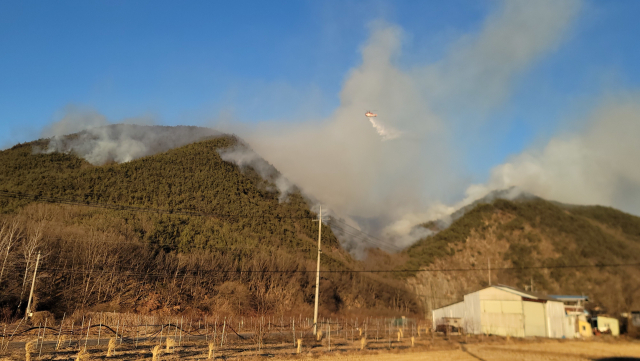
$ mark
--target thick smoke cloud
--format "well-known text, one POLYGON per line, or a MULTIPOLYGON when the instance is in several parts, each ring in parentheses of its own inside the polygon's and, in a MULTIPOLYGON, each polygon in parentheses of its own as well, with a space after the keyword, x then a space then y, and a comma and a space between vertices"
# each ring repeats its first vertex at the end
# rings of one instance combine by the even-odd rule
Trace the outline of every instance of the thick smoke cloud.
MULTIPOLYGON (((206 128, 182 126, 177 128, 126 124, 111 125, 105 117, 93 111, 81 110, 70 108, 61 120, 53 124, 43 132, 43 136, 51 138, 47 149, 37 151, 49 153, 54 152, 72 152, 85 159, 96 166, 112 161, 120 163, 149 155, 156 154, 200 140, 210 136, 220 135, 219 132, 206 128), (79 132, 76 137, 63 137, 66 135, 79 132)), ((126 123, 151 123, 146 119, 125 119, 126 123)))
POLYGON ((470 113, 488 112, 508 98, 514 81, 538 59, 555 49, 562 40, 579 8, 579 3, 574 1, 507 1, 489 18, 478 33, 465 36, 455 43, 445 57, 437 63, 419 65, 408 69, 397 66, 404 34, 399 27, 380 22, 372 25, 370 38, 362 48, 362 64, 348 73, 340 95, 340 105, 328 119, 300 124, 269 122, 250 129, 231 126, 221 129, 239 134, 261 155, 304 191, 315 196, 334 213, 367 232, 393 240, 398 246, 405 246, 429 232, 414 225, 450 212, 450 208, 442 204, 452 201, 464 186, 458 149, 451 131, 455 116, 461 108, 470 113), (375 110, 378 116, 373 127, 363 114, 368 109, 375 110))
POLYGON ((637 138, 640 133, 640 95, 635 94, 607 100, 593 113, 582 131, 553 138, 542 149, 532 149, 515 156, 507 162, 494 168, 489 181, 485 184, 470 186, 467 191, 467 199, 463 202, 468 202, 493 190, 516 186, 520 189, 548 199, 574 204, 596 204, 612 206, 636 214, 640 214, 640 170, 634 162, 640 158, 640 143, 637 138))

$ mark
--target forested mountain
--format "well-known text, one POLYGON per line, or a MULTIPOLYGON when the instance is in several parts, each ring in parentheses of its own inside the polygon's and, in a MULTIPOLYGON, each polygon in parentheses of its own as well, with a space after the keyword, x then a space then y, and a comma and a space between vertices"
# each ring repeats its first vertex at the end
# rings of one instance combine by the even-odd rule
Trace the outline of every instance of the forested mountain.
MULTIPOLYGON (((278 188, 279 173, 263 160, 235 164, 224 160, 230 150, 245 160, 250 149, 234 136, 182 128, 179 133, 191 137, 202 134, 204 140, 167 150, 155 144, 160 153, 117 164, 114 159, 127 159, 125 152, 112 151, 117 157, 92 152, 93 165, 78 155, 86 138, 101 146, 103 133, 83 133, 55 139, 55 149, 48 139, 17 145, 0 153, 0 310, 5 318, 24 311, 37 253, 42 253, 36 286, 36 308, 60 314, 78 309, 171 313, 212 311, 239 314, 274 314, 312 312, 315 281, 315 263, 318 226, 310 202, 292 185, 284 195, 278 188)), ((321 279, 321 313, 370 312, 394 314, 426 311, 461 299, 464 294, 489 284, 488 267, 491 263, 491 281, 552 294, 584 294, 612 313, 640 308, 640 267, 619 265, 640 263, 640 218, 610 208, 594 206, 572 206, 547 201, 530 195, 503 200, 512 192, 505 190, 454 213, 451 225, 435 222, 423 225, 439 232, 394 255, 373 249, 362 263, 353 259, 340 245, 329 227, 323 226, 323 270, 346 271, 369 269, 394 271, 389 273, 326 272, 321 279)), ((155 140, 170 138, 171 129, 164 129, 155 140)), ((137 127, 136 134, 145 134, 146 128, 137 127)))
MULTIPOLYGON (((202 141, 123 163, 108 162, 102 165, 92 165, 74 152, 44 152, 51 147, 47 139, 15 146, 0 153, 0 221, 4 224, 0 260, 4 265, 0 280, 0 306, 11 315, 24 310, 28 291, 27 278, 32 274, 37 252, 42 252, 36 290, 37 309, 60 313, 82 308, 150 312, 207 311, 238 313, 282 313, 309 310, 313 302, 316 248, 318 226, 308 201, 295 189, 283 200, 277 188, 250 166, 239 167, 222 159, 218 150, 245 147, 235 136, 217 135, 202 141)), ((380 276, 366 274, 334 272, 325 274, 321 283, 321 306, 324 312, 354 312, 373 309, 408 312, 419 311, 416 300, 406 288, 380 276)), ((323 226, 323 268, 336 271, 360 269, 362 265, 341 248, 329 227, 323 226)))
POLYGON ((496 199, 485 203, 478 203, 446 228, 433 236, 420 240, 397 256, 406 262, 399 266, 405 269, 425 269, 433 272, 407 273, 403 274, 417 291, 429 309, 460 300, 464 294, 488 285, 490 263, 493 284, 506 284, 524 289, 533 286, 534 291, 551 294, 573 294, 590 296, 592 307, 598 306, 613 314, 640 308, 640 218, 611 208, 598 206, 571 206, 548 201, 535 197, 522 197, 515 200, 496 199), (436 271, 444 269, 459 271, 436 271))

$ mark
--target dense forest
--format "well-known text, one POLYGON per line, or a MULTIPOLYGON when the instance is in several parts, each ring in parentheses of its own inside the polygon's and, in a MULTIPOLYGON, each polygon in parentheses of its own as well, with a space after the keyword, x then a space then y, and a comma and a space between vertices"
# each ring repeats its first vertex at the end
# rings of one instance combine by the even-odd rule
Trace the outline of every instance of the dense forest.
MULTIPOLYGON (((161 153, 122 163, 91 164, 72 152, 41 152, 47 148, 47 139, 15 146, 0 153, 0 211, 1 243, 0 304, 5 318, 24 312, 26 298, 37 255, 41 253, 35 298, 37 309, 59 314, 79 309, 129 310, 141 312, 219 312, 256 314, 298 312, 312 307, 315 282, 315 263, 318 226, 308 200, 298 191, 291 192, 283 202, 276 187, 249 166, 240 167, 221 159, 218 150, 244 145, 234 136, 221 135, 161 153)), ((321 285, 321 311, 325 313, 348 312, 418 312, 420 308, 414 295, 397 281, 366 273, 332 272, 323 274, 321 285)), ((331 271, 354 271, 364 267, 342 249, 329 227, 323 226, 323 269, 331 271)))

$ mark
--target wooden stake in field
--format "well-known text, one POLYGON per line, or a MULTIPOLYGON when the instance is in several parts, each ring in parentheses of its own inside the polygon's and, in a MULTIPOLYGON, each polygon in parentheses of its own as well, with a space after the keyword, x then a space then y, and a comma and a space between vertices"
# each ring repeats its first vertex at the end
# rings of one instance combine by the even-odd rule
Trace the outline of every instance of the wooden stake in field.
POLYGON ((42 326, 40 322, 38 325, 38 330, 36 340, 35 348, 38 349, 39 341, 40 343, 41 326, 42 326))
POLYGON ((68 347, 71 347, 71 343, 73 338, 74 326, 74 320, 72 320, 71 330, 71 334, 69 338, 69 343, 68 347))
POLYGON ((86 351, 88 339, 91 323, 91 317, 88 324, 86 339, 85 337, 85 343, 84 350, 86 351))
POLYGON ((83 313, 83 320, 82 318, 81 328, 78 336, 78 348, 82 347, 80 345, 83 329, 84 331, 84 326, 85 316, 83 313))
POLYGON ((61 332, 65 318, 66 314, 66 311, 63 315, 63 318, 61 322, 58 338, 55 349, 58 350, 61 342, 60 336, 61 338, 61 332))
POLYGON ((259 326, 258 343, 258 351, 259 353, 261 349, 262 331, 262 323, 261 321, 259 326))
POLYGON ((120 336, 120 345, 121 345, 123 340, 123 336, 125 332, 125 329, 126 321, 123 320, 123 326, 120 336))
POLYGON ((225 332, 226 326, 226 318, 225 316, 221 338, 221 345, 220 347, 222 348, 224 341, 225 332))
MULTIPOLYGON (((2 351, 3 352, 5 348, 4 345, 5 338, 6 332, 6 323, 3 328, 3 332, 2 343, 0 345, 0 351, 2 351)), ((6 342, 8 343, 8 341, 6 342)), ((8 344, 7 345, 8 348, 8 344)))
POLYGON ((41 357, 43 342, 44 344, 45 335, 46 331, 46 327, 48 319, 46 317, 45 319, 45 324, 43 329, 42 340, 41 344, 40 345, 39 353, 39 357, 41 357))
POLYGON ((102 322, 102 317, 100 317, 99 328, 98 338, 97 341, 97 345, 100 345, 101 330, 102 322))
POLYGON ((297 353, 300 354, 302 349, 302 339, 297 339, 297 353))
POLYGON ((292 321, 292 328, 293 340, 294 348, 296 344, 295 329, 295 318, 293 318, 292 321))

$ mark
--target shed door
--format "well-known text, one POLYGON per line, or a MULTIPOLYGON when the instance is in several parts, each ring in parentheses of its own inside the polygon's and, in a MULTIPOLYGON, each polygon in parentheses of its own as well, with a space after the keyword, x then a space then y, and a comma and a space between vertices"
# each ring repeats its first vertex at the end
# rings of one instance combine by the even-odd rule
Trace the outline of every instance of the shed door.
POLYGON ((524 301, 523 305, 525 329, 525 336, 533 336, 546 337, 546 327, 544 307, 543 303, 534 302, 530 302, 524 301))

